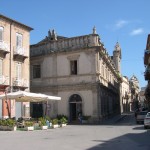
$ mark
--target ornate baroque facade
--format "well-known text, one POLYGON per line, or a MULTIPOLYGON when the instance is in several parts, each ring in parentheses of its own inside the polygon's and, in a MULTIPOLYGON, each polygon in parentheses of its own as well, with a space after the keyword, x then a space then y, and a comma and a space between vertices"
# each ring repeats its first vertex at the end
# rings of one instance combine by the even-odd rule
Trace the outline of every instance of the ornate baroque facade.
POLYGON ((91 116, 91 121, 99 121, 104 118, 113 115, 120 113, 121 87, 122 78, 120 72, 121 49, 118 42, 117 43, 114 51, 113 56, 109 56, 109 55, 94 27, 92 34, 68 38, 60 36, 57 36, 54 30, 48 32, 48 36, 44 39, 35 45, 31 45, 30 49, 31 57, 31 91, 60 96, 62 100, 58 102, 54 101, 50 102, 47 104, 31 104, 31 116, 37 117, 42 115, 40 111, 44 112, 52 117, 56 116, 58 114, 63 114, 69 117, 69 120, 72 121, 76 120, 79 114, 91 116), (35 111, 38 110, 39 112, 35 111))

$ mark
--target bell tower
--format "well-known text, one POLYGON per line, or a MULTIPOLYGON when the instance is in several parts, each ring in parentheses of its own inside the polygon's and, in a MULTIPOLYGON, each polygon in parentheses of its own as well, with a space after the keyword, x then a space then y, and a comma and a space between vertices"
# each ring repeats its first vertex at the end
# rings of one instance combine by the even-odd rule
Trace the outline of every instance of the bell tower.
POLYGON ((115 48, 113 52, 113 59, 116 69, 120 74, 121 70, 121 48, 118 42, 117 42, 115 46, 115 48))

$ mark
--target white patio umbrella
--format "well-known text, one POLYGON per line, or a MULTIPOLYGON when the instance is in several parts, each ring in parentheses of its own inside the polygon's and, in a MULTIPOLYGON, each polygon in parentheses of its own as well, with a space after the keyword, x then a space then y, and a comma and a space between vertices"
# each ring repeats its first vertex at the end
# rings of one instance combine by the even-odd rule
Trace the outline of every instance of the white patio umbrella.
POLYGON ((18 92, 7 93, 9 94, 4 94, 0 95, 0 99, 15 99, 17 103, 18 102, 39 102, 51 100, 61 100, 61 97, 52 96, 44 94, 38 93, 34 93, 22 91, 16 91, 18 92))

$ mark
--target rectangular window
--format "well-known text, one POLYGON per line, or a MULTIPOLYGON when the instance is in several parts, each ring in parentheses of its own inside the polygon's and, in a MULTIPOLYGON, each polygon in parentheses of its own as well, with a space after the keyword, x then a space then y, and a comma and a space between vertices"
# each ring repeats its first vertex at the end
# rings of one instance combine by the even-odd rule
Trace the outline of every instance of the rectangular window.
POLYGON ((20 63, 16 63, 16 76, 17 80, 21 80, 22 76, 21 75, 22 71, 21 68, 21 64, 20 63))
POLYGON ((3 34, 4 28, 2 27, 0 27, 0 41, 3 41, 3 34))
POLYGON ((77 75, 77 60, 72 60, 74 61, 70 61, 71 74, 72 75, 77 75))
POLYGON ((22 48, 22 40, 23 42, 22 34, 16 33, 16 47, 18 48, 22 48))
POLYGON ((33 78, 41 78, 41 66, 39 65, 33 65, 33 78))

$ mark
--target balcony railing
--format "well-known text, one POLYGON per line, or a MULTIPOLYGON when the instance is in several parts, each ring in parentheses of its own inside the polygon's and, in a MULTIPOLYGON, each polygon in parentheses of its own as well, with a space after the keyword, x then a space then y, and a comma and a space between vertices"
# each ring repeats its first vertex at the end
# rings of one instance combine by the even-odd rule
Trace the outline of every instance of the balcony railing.
POLYGON ((14 50, 14 55, 20 55, 18 56, 28 57, 27 53, 27 49, 26 49, 23 47, 16 47, 15 45, 14 50))
POLYGON ((147 65, 150 63, 149 61, 150 57, 150 50, 145 50, 144 57, 144 64, 147 65))
POLYGON ((145 71, 144 77, 145 75, 145 80, 150 80, 150 66, 148 66, 145 71))
POLYGON ((9 45, 10 44, 8 44, 4 41, 0 41, 0 51, 8 53, 9 51, 10 53, 9 45))
POLYGON ((13 86, 25 87, 29 87, 29 83, 28 80, 24 79, 20 79, 16 77, 14 78, 13 79, 13 86))
POLYGON ((9 77, 7 76, 1 75, 0 78, 0 85, 9 85, 9 77))

